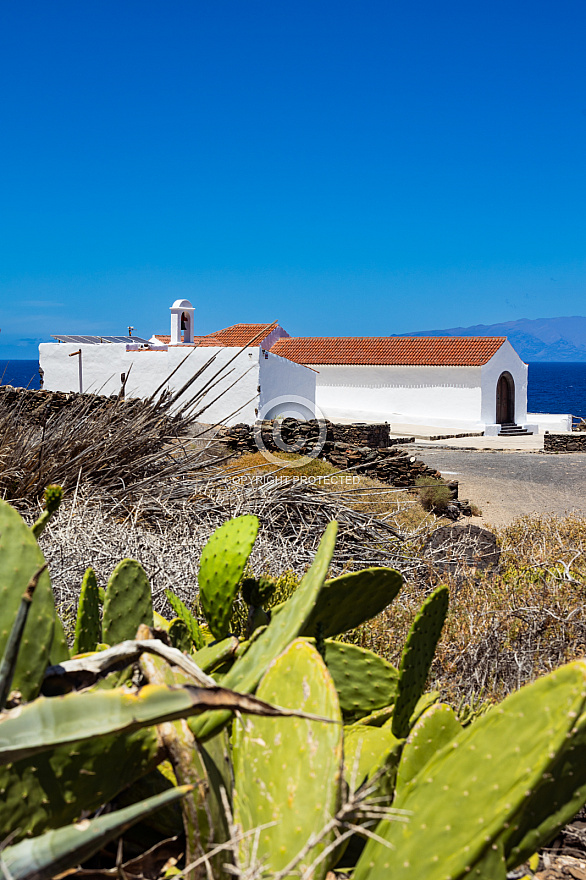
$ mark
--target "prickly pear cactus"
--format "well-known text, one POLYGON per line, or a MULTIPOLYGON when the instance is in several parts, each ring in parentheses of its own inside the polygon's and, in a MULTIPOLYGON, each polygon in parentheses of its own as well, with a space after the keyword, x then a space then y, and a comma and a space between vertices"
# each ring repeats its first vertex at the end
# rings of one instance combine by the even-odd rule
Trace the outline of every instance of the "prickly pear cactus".
POLYGON ((221 640, 229 634, 229 624, 234 599, 243 573, 257 536, 259 523, 257 517, 250 515, 244 515, 228 521, 215 531, 202 551, 198 577, 201 605, 210 629, 216 639, 221 640))
POLYGON ((60 747, 48 752, 0 768, 0 827, 4 836, 15 833, 15 840, 76 821, 86 810, 93 810, 106 803, 129 784, 154 768, 159 760, 159 742, 154 728, 146 728, 129 734, 108 736, 90 739, 60 747))
POLYGON ((424 602, 411 627, 402 655, 399 670, 399 683, 392 724, 393 733, 399 738, 408 736, 410 718, 417 702, 423 693, 435 651, 445 620, 449 603, 449 592, 446 586, 439 586, 424 602))
POLYGON ((221 665, 235 656, 239 644, 238 639, 234 636, 227 637, 227 639, 207 645, 192 655, 193 660, 203 672, 210 673, 217 667, 221 665))
POLYGON ((515 866, 524 862, 540 847, 556 837, 557 833, 575 816, 586 800, 586 715, 582 714, 577 721, 574 733, 557 756, 549 772, 540 780, 539 784, 525 802, 520 815, 509 832, 504 835, 505 850, 508 864, 515 866))
POLYGON ((127 639, 135 639, 139 625, 153 626, 153 614, 150 584, 145 571, 137 561, 130 559, 123 559, 115 568, 108 582, 103 611, 103 641, 111 646, 127 639))
MULTIPOLYGON (((241 866, 251 867, 255 860, 262 864, 263 874, 270 874, 284 869, 301 853, 311 836, 323 828, 337 811, 340 795, 342 752, 342 730, 340 724, 330 724, 302 719, 277 719, 275 724, 259 718, 235 721, 234 730, 234 816, 236 824, 246 833, 259 829, 258 835, 250 835, 241 843, 239 853, 241 866)), ((270 666, 257 691, 260 699, 341 721, 335 687, 319 654, 307 641, 298 639, 270 666)), ((297 876, 310 866, 333 838, 329 834, 321 842, 304 853, 291 872, 291 876, 297 876)), ((327 863, 324 859, 312 872, 313 880, 320 880, 326 875, 327 863)))
POLYGON ((102 640, 101 634, 100 605, 97 581, 94 569, 89 566, 84 575, 82 582, 76 622, 73 654, 95 651, 97 646, 102 640))
MULTIPOLYGON (((220 790, 222 786, 230 797, 231 784, 227 777, 222 776, 222 771, 227 767, 228 739, 226 731, 222 731, 203 745, 195 741, 186 721, 182 719, 159 725, 158 732, 172 764, 174 774, 179 784, 192 784, 194 788, 181 804, 187 849, 186 859, 190 862, 200 857, 215 845, 228 839, 229 828, 220 790)), ((164 684, 170 686, 192 684, 192 679, 180 670, 171 668, 162 658, 144 654, 139 661, 142 672, 151 684, 164 684)), ((220 865, 212 863, 212 867, 219 869, 220 865)))
POLYGON ((344 728, 344 778, 350 789, 355 792, 361 785, 368 784, 374 775, 378 776, 375 796, 387 797, 392 793, 403 742, 394 737, 390 729, 373 727, 356 723, 344 728))
MULTIPOLYGON (((45 563, 43 555, 31 531, 16 511, 5 502, 0 500, 0 657, 2 656, 24 592, 31 578, 45 563)), ((45 670, 49 662, 55 622, 55 610, 49 574, 46 570, 41 576, 37 585, 20 646, 12 688, 21 692, 24 699, 28 701, 37 696, 45 670)))
POLYGON ((342 713, 345 717, 358 718, 369 715, 376 710, 392 705, 396 698, 398 682, 398 670, 385 660, 372 652, 352 644, 326 640, 325 662, 337 688, 342 713))
POLYGON ((174 594, 171 590, 165 590, 166 597, 178 618, 182 620, 189 632, 193 647, 197 650, 201 649, 204 645, 204 640, 197 620, 180 598, 174 594))
POLYGON ((49 660, 51 665, 57 665, 65 661, 71 659, 63 625, 58 613, 55 613, 55 622, 49 660))
POLYGON ((450 743, 462 730, 462 726, 458 721, 453 709, 446 704, 437 703, 427 710, 414 725, 404 746, 398 770, 396 787, 398 795, 408 783, 412 781, 425 766, 439 751, 450 743))
POLYGON ((188 654, 193 644, 189 630, 181 618, 175 618, 169 623, 168 635, 172 646, 188 654))
MULTIPOLYGON (((222 681, 222 686, 244 693, 252 693, 269 665, 298 635, 303 628, 325 579, 334 550, 338 524, 333 520, 326 528, 313 562, 294 594, 281 608, 278 613, 274 613, 268 626, 255 638, 259 630, 254 633, 246 653, 238 658, 222 681)), ((196 739, 205 739, 217 732, 232 717, 226 712, 211 712, 189 720, 190 727, 196 739)))
POLYGON ((428 880, 458 879, 471 876, 492 848, 501 846, 505 834, 514 834, 525 803, 529 802, 545 775, 551 772, 560 753, 570 745, 577 720, 583 713, 586 701, 586 662, 579 661, 562 668, 513 694, 459 734, 432 758, 395 800, 394 807, 410 811, 409 823, 382 821, 375 830, 392 848, 369 840, 357 865, 353 880, 410 880, 414 877, 424 877, 428 880), (422 847, 422 827, 426 833, 422 847))
POLYGON ((369 568, 356 572, 348 573, 325 582, 302 634, 314 638, 320 625, 323 638, 329 638, 348 631, 377 615, 392 602, 402 587, 402 575, 395 570, 384 568, 369 568))

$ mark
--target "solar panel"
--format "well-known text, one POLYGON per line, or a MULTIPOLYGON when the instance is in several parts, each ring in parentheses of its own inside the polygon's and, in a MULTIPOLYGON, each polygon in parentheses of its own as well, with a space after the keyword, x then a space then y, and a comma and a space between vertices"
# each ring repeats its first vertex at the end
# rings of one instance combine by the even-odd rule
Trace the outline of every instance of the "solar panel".
POLYGON ((148 344, 148 340, 137 336, 133 337, 129 336, 103 336, 69 335, 54 335, 52 336, 60 342, 68 342, 78 344, 82 343, 89 344, 112 343, 124 343, 129 344, 133 343, 148 344))

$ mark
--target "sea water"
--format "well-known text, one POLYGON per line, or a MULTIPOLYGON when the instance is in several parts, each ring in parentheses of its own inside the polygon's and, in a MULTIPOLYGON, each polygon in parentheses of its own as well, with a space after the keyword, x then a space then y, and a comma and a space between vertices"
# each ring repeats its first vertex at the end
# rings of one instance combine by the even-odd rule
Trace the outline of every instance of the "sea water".
MULTIPOLYGON (((528 378, 528 411, 538 413, 568 413, 586 419, 586 362, 583 363, 530 363, 528 378)), ((0 360, 0 384, 37 389, 40 388, 39 365, 37 360, 0 360)))

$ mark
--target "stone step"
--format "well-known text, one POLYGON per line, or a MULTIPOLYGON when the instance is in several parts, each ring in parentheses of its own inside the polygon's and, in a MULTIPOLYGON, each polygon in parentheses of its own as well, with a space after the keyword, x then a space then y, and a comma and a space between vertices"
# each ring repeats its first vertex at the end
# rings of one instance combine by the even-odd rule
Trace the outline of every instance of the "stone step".
POLYGON ((500 431, 498 436, 520 436, 533 434, 522 427, 512 423, 510 424, 503 424, 500 431))

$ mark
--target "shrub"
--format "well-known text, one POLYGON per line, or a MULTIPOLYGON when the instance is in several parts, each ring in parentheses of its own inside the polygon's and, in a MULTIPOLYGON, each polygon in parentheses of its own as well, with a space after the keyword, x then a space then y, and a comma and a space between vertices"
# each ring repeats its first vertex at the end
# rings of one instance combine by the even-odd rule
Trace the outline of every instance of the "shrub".
POLYGON ((451 499, 451 494, 448 486, 442 480, 438 480, 430 477, 418 477, 415 484, 419 491, 420 502, 424 509, 436 513, 444 513, 451 499))

